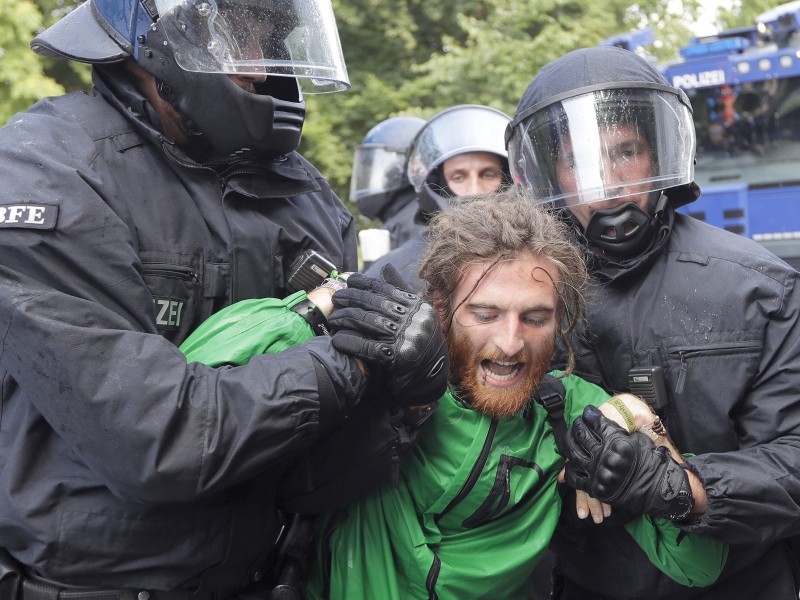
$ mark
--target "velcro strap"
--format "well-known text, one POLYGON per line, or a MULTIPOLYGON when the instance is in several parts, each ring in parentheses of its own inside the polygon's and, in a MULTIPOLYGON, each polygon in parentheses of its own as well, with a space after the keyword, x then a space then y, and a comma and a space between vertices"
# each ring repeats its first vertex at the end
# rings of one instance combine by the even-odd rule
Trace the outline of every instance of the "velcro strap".
POLYGON ((297 313, 307 321, 316 335, 330 335, 327 319, 323 313, 319 309, 311 300, 307 299, 292 306, 291 310, 297 313))
POLYGON ((566 392, 563 383, 558 379, 549 374, 545 374, 544 378, 534 392, 534 398, 544 406, 547 413, 547 418, 553 430, 555 440, 558 451, 562 456, 566 456, 566 445, 567 425, 564 417, 565 401, 566 392))

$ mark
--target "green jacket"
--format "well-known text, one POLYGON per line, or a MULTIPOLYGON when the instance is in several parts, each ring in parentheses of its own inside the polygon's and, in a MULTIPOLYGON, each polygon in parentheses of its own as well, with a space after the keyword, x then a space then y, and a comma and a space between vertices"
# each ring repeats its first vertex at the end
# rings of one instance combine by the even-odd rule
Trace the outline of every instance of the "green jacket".
MULTIPOLYGON (((403 462, 399 488, 385 486, 376 493, 349 508, 346 520, 331 519, 323 524, 308 598, 405 600, 409 599, 528 598, 532 574, 555 529, 562 506, 556 479, 564 461, 557 452, 554 436, 544 408, 533 400, 525 414, 503 419, 492 419, 466 407, 450 391, 442 398, 415 451, 403 462)), ((679 541, 680 530, 667 520, 642 516, 633 520, 626 528, 653 563, 678 582, 691 586, 711 584, 722 570, 727 554, 727 545, 708 538, 688 536, 679 541)), ((603 403, 609 396, 599 388, 573 375, 562 379, 566 389, 565 415, 570 424, 586 405, 603 403)))
MULTIPOLYGON (((420 598, 528 598, 534 566, 548 546, 562 507, 556 479, 563 465, 545 409, 533 399, 523 415, 494 420, 466 407, 448 390, 425 429, 417 448, 403 461, 399 487, 385 486, 345 511, 320 520, 315 563, 307 591, 309 598, 405 600, 420 598)), ((180 347, 189 360, 215 365, 245 363, 253 354, 280 351, 313 336, 313 330, 290 307, 306 298, 300 291, 284 300, 248 300, 230 306, 210 318, 180 347)), ((640 516, 625 527, 655 565, 682 585, 701 586, 713 583, 724 565, 728 546, 708 538, 684 536, 669 520, 640 516)), ((570 424, 588 404, 600 404, 609 397, 603 390, 573 375, 562 379, 566 390, 565 416, 570 424)))

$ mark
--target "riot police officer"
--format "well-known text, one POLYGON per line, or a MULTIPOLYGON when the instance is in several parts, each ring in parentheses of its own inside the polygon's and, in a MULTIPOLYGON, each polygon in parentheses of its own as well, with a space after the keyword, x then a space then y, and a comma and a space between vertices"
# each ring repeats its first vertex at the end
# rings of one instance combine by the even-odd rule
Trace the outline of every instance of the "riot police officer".
POLYGON ((3 598, 196 599, 261 597, 270 584, 273 548, 285 522, 274 500, 287 467, 327 432, 333 431, 361 402, 370 365, 335 349, 327 335, 314 338, 275 357, 264 354, 237 368, 188 364, 176 347, 211 313, 238 300, 287 294, 287 269, 298 256, 314 251, 342 270, 357 268, 353 219, 316 169, 297 152, 306 109, 301 92, 343 89, 349 85, 329 0, 88 0, 34 40, 31 47, 42 55, 92 63, 94 91, 43 100, 0 129, 0 211, 4 215, 0 240, 0 368, 2 415, 0 422, 0 588, 3 598))
POLYGON ((388 118, 372 127, 355 150, 351 180, 350 200, 357 204, 361 213, 368 218, 381 220, 384 228, 390 232, 390 249, 397 248, 410 238, 417 235, 422 227, 414 218, 417 211, 416 194, 408 179, 406 167, 407 156, 411 142, 426 122, 421 118, 408 116, 388 118))
MULTIPOLYGON (((453 197, 491 192, 509 183, 507 153, 502 135, 511 118, 498 110, 488 106, 465 104, 448 108, 433 116, 421 129, 411 144, 407 164, 408 177, 416 192, 419 209, 414 219, 423 225, 435 214, 448 204, 453 197)), ((392 263, 415 290, 422 291, 424 284, 418 275, 419 264, 424 248, 424 231, 419 235, 411 238, 401 246, 379 258, 365 272, 374 276, 387 263, 392 263)))
MULTIPOLYGON (((647 564, 645 554, 626 543, 622 526, 564 528, 553 543, 565 581, 562 599, 638 598, 796 599, 798 577, 787 539, 800 533, 800 397, 798 393, 800 354, 800 292, 797 272, 754 242, 683 215, 675 210, 697 199, 700 191, 693 181, 696 141, 689 100, 684 92, 671 86, 652 65, 632 52, 616 48, 598 47, 576 50, 545 66, 531 82, 506 133, 512 173, 541 203, 558 209, 573 225, 599 284, 587 314, 588 329, 574 339, 576 371, 612 390, 626 390, 641 377, 647 378, 650 397, 678 447, 693 455, 685 461, 691 492, 676 493, 671 515, 684 531, 718 538, 731 544, 726 568, 714 585, 698 591, 665 580, 647 564)), ((622 471, 631 467, 627 460, 619 462, 622 471)))

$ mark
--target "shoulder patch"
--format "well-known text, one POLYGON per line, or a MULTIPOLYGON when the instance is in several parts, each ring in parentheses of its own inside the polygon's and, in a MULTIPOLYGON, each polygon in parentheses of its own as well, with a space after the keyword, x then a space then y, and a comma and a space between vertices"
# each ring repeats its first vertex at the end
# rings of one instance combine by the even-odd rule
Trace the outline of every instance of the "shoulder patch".
POLYGON ((59 207, 54 204, 18 204, 4 205, 0 204, 0 228, 22 228, 45 229, 54 229, 56 224, 59 207))

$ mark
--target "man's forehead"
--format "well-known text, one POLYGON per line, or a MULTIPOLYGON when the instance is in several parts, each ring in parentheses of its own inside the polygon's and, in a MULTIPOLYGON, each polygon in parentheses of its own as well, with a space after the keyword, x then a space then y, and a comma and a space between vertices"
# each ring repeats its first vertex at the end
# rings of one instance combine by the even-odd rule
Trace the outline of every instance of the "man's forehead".
POLYGON ((501 157, 493 153, 483 152, 467 152, 448 158, 444 163, 442 168, 446 177, 454 173, 458 173, 474 171, 482 171, 488 169, 502 169, 501 157))
POLYGON ((469 294, 468 303, 500 305, 523 299, 529 301, 534 298, 552 304, 555 300, 555 285, 558 280, 558 270, 554 262, 548 258, 534 255, 528 251, 512 259, 505 259, 498 261, 479 261, 466 266, 458 286, 456 295, 459 303, 464 301, 469 294))

